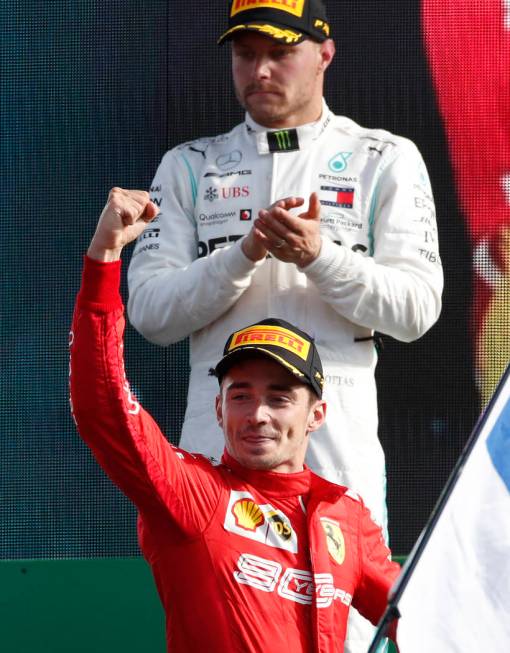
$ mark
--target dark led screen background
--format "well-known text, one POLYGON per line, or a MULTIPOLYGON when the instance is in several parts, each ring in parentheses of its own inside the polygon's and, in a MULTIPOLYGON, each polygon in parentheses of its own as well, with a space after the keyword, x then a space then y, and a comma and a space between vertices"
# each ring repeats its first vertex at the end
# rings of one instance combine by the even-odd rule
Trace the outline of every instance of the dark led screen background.
MULTIPOLYGON (((68 330, 84 252, 111 186, 147 189, 164 151, 184 140, 228 131, 243 115, 232 94, 228 48, 217 49, 214 42, 224 23, 226 1, 194 0, 36 2, 4 0, 1 7, 1 131, 2 177, 0 445, 0 558, 55 558, 138 555, 134 510, 103 474, 78 436, 68 410, 68 330)), ((508 232, 508 187, 489 182, 484 165, 488 132, 498 128, 481 121, 468 142, 481 159, 470 159, 466 176, 454 116, 474 123, 486 108, 466 101, 471 86, 456 86, 456 77, 471 56, 460 40, 447 42, 443 34, 483 34, 484 19, 493 38, 482 40, 483 74, 497 70, 506 55, 497 45, 508 41, 508 3, 483 0, 445 3, 470 10, 479 23, 458 28, 459 13, 440 9, 444 2, 409 0, 329 0, 329 12, 338 53, 327 75, 326 101, 337 114, 345 114, 364 126, 384 128, 415 140, 427 163, 436 199, 441 253, 445 271, 444 309, 437 325, 417 343, 401 344, 385 336, 377 374, 380 390, 380 434, 388 459, 388 494, 391 544, 395 553, 408 554, 425 522, 481 410, 480 386, 488 354, 478 348, 486 317, 494 308, 485 345, 509 333, 508 232), (474 226, 472 206, 487 212, 488 218, 474 226), (500 191, 499 213, 488 211, 500 191), (451 85, 459 91, 459 97, 447 97, 451 85), (462 183, 474 177, 474 190, 462 183), (495 281, 500 303, 494 307, 495 281)), ((148 344, 131 327, 127 333, 127 371, 134 390, 173 442, 177 442, 185 404, 188 367, 186 342, 164 350, 148 344)), ((509 356, 503 347, 493 349, 489 367, 497 377, 509 356)), ((510 161, 496 137, 490 152, 502 154, 501 180, 509 179, 510 161)), ((493 100, 489 84, 484 92, 493 113, 504 105, 493 100)))

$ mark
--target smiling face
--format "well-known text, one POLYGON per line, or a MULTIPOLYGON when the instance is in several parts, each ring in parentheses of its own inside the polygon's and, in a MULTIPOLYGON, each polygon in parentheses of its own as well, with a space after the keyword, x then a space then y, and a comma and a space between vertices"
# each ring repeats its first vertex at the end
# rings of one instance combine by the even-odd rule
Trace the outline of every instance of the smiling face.
POLYGON ((222 380, 220 393, 215 401, 218 423, 224 432, 227 451, 240 463, 248 468, 290 473, 302 470, 308 441, 308 434, 321 426, 325 419, 326 405, 310 389, 280 364, 267 357, 243 359, 228 370, 222 380))
POLYGON ((308 39, 297 45, 286 45, 266 36, 247 31, 237 34, 232 43, 232 68, 234 85, 237 99, 257 123, 270 128, 290 128, 318 120, 321 115, 324 72, 334 56, 334 43, 329 39, 320 44, 308 39))

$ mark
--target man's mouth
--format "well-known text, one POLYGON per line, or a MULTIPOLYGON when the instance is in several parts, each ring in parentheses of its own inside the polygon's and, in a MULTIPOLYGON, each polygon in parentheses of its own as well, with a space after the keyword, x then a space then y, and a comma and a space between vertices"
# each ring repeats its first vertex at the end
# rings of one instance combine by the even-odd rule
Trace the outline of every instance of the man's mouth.
POLYGON ((276 439, 273 435, 260 433, 247 433, 242 437, 243 441, 252 444, 257 444, 270 442, 276 439))
POLYGON ((245 93, 245 97, 247 98, 253 96, 262 96, 279 95, 278 91, 274 89, 259 88, 255 88, 253 89, 248 89, 245 93))

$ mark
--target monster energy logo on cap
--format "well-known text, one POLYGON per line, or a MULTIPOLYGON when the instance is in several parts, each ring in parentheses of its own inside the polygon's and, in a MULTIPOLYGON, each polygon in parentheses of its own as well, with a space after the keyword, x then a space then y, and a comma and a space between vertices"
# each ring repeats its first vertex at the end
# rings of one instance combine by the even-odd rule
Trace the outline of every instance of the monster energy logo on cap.
POLYGON ((299 141, 296 129, 287 129, 267 133, 267 138, 270 152, 285 152, 299 150, 299 141))

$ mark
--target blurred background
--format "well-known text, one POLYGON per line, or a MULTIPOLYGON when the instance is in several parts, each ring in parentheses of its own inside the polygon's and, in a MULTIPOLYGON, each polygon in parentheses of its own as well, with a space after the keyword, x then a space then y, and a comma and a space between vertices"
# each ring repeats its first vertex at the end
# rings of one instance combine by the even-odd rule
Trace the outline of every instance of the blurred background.
MULTIPOLYGON (((7 561, 138 557, 135 511, 104 475, 78 437, 68 409, 68 331, 84 252, 111 186, 148 189, 163 152, 180 142, 229 130, 244 117, 231 92, 229 49, 214 44, 226 21, 226 2, 219 0, 170 1, 100 0, 49 1, 5 0, 1 4, 1 139, 2 239, 0 251, 1 322, 0 429, 0 559, 7 561)), ((510 356, 510 225, 509 4, 501 0, 332 0, 326 2, 338 53, 326 77, 326 100, 335 113, 347 115, 363 126, 389 130, 412 139, 424 155, 434 191, 445 280, 444 307, 440 321, 420 341, 406 345, 385 337, 378 369, 381 438, 387 455, 390 543, 395 554, 407 555, 428 518, 453 466, 510 356)), ((135 392, 173 442, 177 443, 185 406, 188 363, 186 342, 163 350, 146 342, 128 327, 126 368, 135 392)))

